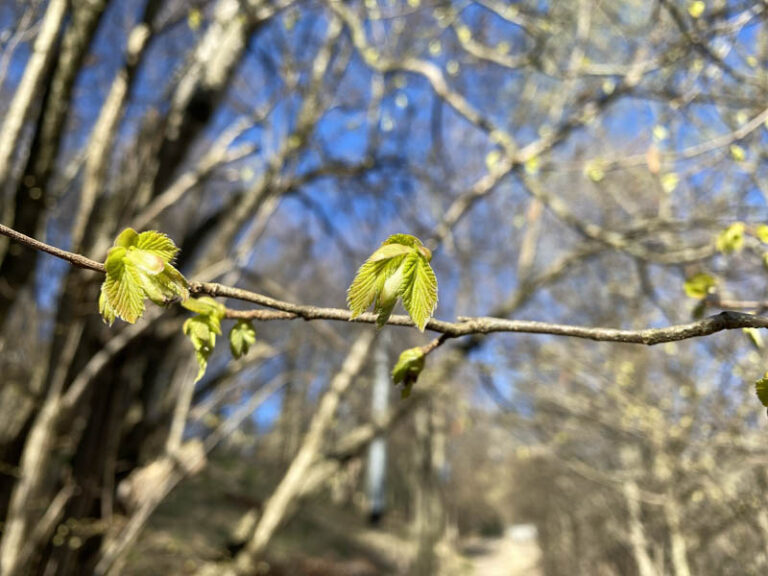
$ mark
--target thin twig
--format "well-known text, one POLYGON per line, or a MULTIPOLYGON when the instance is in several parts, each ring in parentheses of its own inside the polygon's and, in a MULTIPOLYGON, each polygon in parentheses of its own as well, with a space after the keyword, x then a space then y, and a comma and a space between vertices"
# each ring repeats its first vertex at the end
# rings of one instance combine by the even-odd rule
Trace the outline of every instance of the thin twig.
MULTIPOLYGON (((746 328, 768 328, 768 318, 761 316, 732 311, 726 311, 690 323, 658 328, 631 330, 597 327, 590 327, 534 321, 512 320, 490 317, 459 317, 457 323, 432 319, 428 321, 425 329, 443 334, 440 344, 447 339, 476 334, 485 334, 501 332, 555 335, 610 342, 651 345, 706 336, 722 331, 746 328)), ((364 314, 353 319, 350 310, 296 304, 279 300, 257 293, 242 289, 209 282, 190 282, 190 292, 194 294, 204 294, 214 297, 223 297, 253 303, 273 310, 236 311, 229 310, 227 316, 233 318, 250 318, 260 320, 285 320, 290 319, 348 321, 371 324, 375 323, 377 316, 371 313, 364 314)), ((83 256, 62 250, 33 239, 0 224, 0 233, 31 247, 63 259, 77 266, 104 273, 104 266, 83 256)), ((388 325, 414 327, 413 321, 406 315, 392 315, 388 321, 388 325)))

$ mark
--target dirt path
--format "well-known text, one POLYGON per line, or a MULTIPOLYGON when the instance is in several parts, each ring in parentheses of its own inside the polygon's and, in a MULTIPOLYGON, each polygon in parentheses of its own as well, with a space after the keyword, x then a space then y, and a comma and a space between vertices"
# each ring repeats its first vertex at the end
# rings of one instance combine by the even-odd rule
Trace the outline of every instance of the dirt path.
POLYGON ((538 570, 539 550, 535 541, 518 541, 506 536, 497 538, 478 538, 467 542, 462 548, 462 555, 472 567, 476 576, 538 576, 542 573, 538 570))

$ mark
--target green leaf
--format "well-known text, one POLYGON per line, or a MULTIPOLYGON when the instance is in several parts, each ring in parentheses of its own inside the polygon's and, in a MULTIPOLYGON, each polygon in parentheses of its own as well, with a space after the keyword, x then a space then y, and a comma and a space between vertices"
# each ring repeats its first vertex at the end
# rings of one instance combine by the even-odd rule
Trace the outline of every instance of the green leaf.
POLYGON ((764 406, 768 407, 768 372, 761 379, 756 382, 756 392, 759 399, 764 406))
POLYGON ((230 331, 229 336, 230 349, 234 358, 238 359, 248 353, 250 346, 254 344, 256 340, 256 333, 250 321, 244 320, 239 320, 230 331))
POLYGON ((370 256, 369 261, 378 261, 387 260, 408 254, 412 249, 412 247, 400 244, 387 244, 383 245, 370 256))
POLYGON ((716 286, 717 280, 711 275, 704 273, 699 273, 687 279, 684 284, 684 290, 687 296, 689 297, 698 299, 705 298, 710 291, 716 286))
POLYGON ((101 290, 99 298, 99 312, 102 317, 107 324, 111 326, 116 318, 116 314, 114 310, 109 303, 103 290, 101 290))
POLYGON ((104 320, 111 324, 116 316, 130 323, 134 323, 142 316, 144 309, 144 292, 141 285, 141 280, 137 271, 130 266, 126 265, 123 259, 115 258, 113 254, 112 258, 108 257, 106 265, 107 270, 106 277, 102 285, 100 297, 104 320))
POLYGON ((134 245, 137 238, 138 238, 138 234, 133 228, 127 228, 119 234, 114 243, 114 246, 127 248, 134 245))
POLYGON ((167 263, 171 262, 178 253, 179 249, 175 245, 173 241, 165 234, 155 231, 147 231, 138 234, 134 246, 139 250, 151 253, 157 256, 167 263))
POLYGON ((402 292, 404 285, 404 267, 405 263, 410 256, 392 260, 392 265, 397 264, 394 272, 389 273, 384 276, 384 281, 380 288, 374 308, 377 313, 377 327, 380 328, 384 326, 388 320, 402 292))
POLYGON ((737 162, 743 162, 746 158, 746 151, 740 145, 732 144, 729 148, 732 158, 737 162))
POLYGON ((379 328, 385 325, 399 298, 403 298, 404 305, 414 321, 422 329, 433 311, 437 300, 437 283, 429 263, 432 257, 431 251, 416 237, 405 234, 396 234, 387 238, 359 269, 348 291, 347 302, 352 314, 351 319, 356 318, 373 304, 379 328))
POLYGON ((743 247, 744 243, 744 237, 745 225, 741 222, 736 222, 724 230, 717 236, 716 243, 717 250, 724 254, 727 254, 740 251, 743 247))
POLYGON ((202 21, 202 13, 199 9, 195 8, 190 11, 187 17, 187 23, 189 27, 192 31, 197 31, 201 27, 202 21))
POLYGON ((388 269, 392 267, 392 259, 388 260, 372 260, 368 259, 359 269, 356 276, 348 290, 347 297, 347 302, 349 307, 352 312, 352 318, 356 318, 360 315, 373 304, 380 292, 386 278, 388 269))
POLYGON ((207 369, 207 363, 214 349, 207 347, 203 347, 195 350, 195 356, 199 366, 197 374, 196 373, 195 383, 201 380, 205 373, 207 369))
POLYGON ((677 173, 668 173, 661 176, 660 180, 662 188, 666 194, 670 194, 676 189, 679 183, 680 179, 677 173))
POLYGON ((756 237, 764 244, 768 244, 768 225, 763 224, 758 226, 755 232, 756 237))
POLYGON ((387 245, 393 244, 397 244, 413 248, 416 248, 422 246, 422 242, 416 237, 412 235, 408 234, 398 233, 389 236, 382 244, 382 246, 387 245))
POLYGON ((702 0, 695 0, 688 3, 688 12, 692 18, 697 19, 702 16, 706 9, 706 3, 702 0))
POLYGON ((183 333, 188 336, 194 348, 199 368, 195 382, 199 381, 205 373, 207 366, 208 360, 215 347, 217 334, 221 334, 220 321, 220 317, 214 314, 209 315, 197 315, 186 320, 183 326, 183 333))
POLYGON ((605 168, 603 163, 599 160, 595 160, 588 163, 585 169, 585 173, 588 178, 594 182, 601 182, 605 177, 605 168))
POLYGON ((418 252, 408 256, 404 264, 404 281, 402 296, 404 307, 420 331, 424 331, 427 322, 433 313, 438 301, 438 289, 436 277, 429 263, 418 252))
POLYGON ((403 388, 401 394, 402 398, 407 398, 410 394, 413 386, 416 382, 425 365, 425 355, 420 347, 403 350, 392 372, 392 378, 395 385, 403 384, 403 388))
POLYGON ((181 303, 185 308, 198 313, 184 322, 183 333, 188 336, 194 348, 199 367, 195 382, 202 378, 206 371, 208 360, 216 345, 216 336, 222 334, 221 327, 221 321, 224 317, 226 308, 211 297, 204 296, 196 299, 190 299, 181 303))
POLYGON ((743 328, 742 331, 746 335, 750 342, 758 351, 764 349, 764 342, 762 336, 760 332, 757 328, 743 328))
POLYGON ((116 239, 113 246, 108 252, 105 263, 106 277, 101 289, 99 301, 99 310, 106 323, 111 325, 118 316, 127 322, 134 323, 144 314, 144 300, 148 298, 159 304, 164 304, 177 298, 188 299, 188 282, 170 263, 179 250, 166 235, 153 231, 139 233, 128 227, 116 239))

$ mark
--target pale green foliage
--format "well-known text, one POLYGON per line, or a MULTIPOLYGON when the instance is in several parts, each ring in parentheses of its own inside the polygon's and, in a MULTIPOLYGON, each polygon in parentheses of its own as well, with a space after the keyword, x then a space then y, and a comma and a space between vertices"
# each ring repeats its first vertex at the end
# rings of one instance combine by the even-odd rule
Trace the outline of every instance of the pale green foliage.
POLYGON ((742 330, 745 335, 753 346, 758 350, 762 350, 764 347, 764 342, 762 336, 760 332, 757 328, 743 328, 742 330))
POLYGON ((99 300, 99 310, 104 320, 111 325, 117 317, 134 324, 143 314, 145 306, 143 301, 147 298, 158 304, 164 304, 179 298, 185 301, 189 296, 187 280, 170 264, 178 251, 173 241, 164 234, 154 231, 139 233, 128 227, 117 237, 113 246, 108 252, 105 263, 106 277, 102 285, 99 300))
POLYGON ((373 304, 377 319, 377 326, 382 327, 387 321, 399 298, 402 298, 404 307, 418 328, 423 331, 437 304, 438 294, 437 280, 430 265, 431 253, 416 237, 405 234, 395 234, 386 239, 379 249, 374 252, 360 268, 348 291, 347 301, 353 318, 358 317, 373 304))
POLYGON ((197 313, 194 317, 187 319, 183 326, 183 333, 188 336, 194 348, 199 368, 195 381, 199 381, 203 376, 207 368, 208 360, 215 347, 216 341, 216 336, 221 334, 221 322, 225 313, 225 307, 208 296, 194 299, 189 299, 181 304, 186 308, 197 313))
POLYGON ((238 320, 229 333, 229 339, 230 349, 233 357, 237 359, 247 354, 251 345, 255 344, 256 338, 256 333, 250 321, 244 320, 238 320))
POLYGON ((697 19, 702 16, 706 9, 706 3, 702 0, 697 0, 688 2, 688 12, 692 18, 697 19))
POLYGON ((736 222, 724 230, 717 236, 716 243, 717 250, 724 254, 738 252, 743 248, 744 240, 745 225, 741 222, 736 222))
POLYGON ((668 173, 661 176, 660 181, 662 188, 666 194, 671 194, 676 189, 679 183, 680 179, 679 175, 675 173, 668 173))
POLYGON ((732 144, 729 148, 732 158, 737 162, 743 162, 746 158, 746 151, 740 145, 732 144))
POLYGON ((423 350, 419 347, 403 350, 392 372, 392 378, 395 385, 403 384, 401 394, 402 398, 407 398, 410 394, 413 386, 416 382, 425 365, 425 355, 423 350))
POLYGON ((764 406, 768 407, 768 372, 761 379, 756 382, 756 392, 758 397, 764 406))
POLYGON ((586 165, 585 170, 585 174, 588 178, 594 182, 601 182, 605 177, 605 168, 603 162, 599 160, 593 160, 586 165))
POLYGON ((762 224, 757 227, 755 231, 755 235, 763 244, 768 244, 768 225, 762 224))
POLYGON ((404 273, 402 299, 405 308, 420 330, 423 331, 436 306, 437 300, 437 280, 429 263, 418 253, 412 253, 407 256, 404 262, 404 273))
POLYGON ((684 284, 684 290, 687 296, 698 299, 705 298, 710 291, 716 286, 717 280, 711 275, 704 273, 699 273, 687 279, 684 284))

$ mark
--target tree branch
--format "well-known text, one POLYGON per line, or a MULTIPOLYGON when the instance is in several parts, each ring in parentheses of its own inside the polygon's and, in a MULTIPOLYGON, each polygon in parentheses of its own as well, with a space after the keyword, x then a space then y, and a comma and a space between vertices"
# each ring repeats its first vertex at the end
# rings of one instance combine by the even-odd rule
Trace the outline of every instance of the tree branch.
MULTIPOLYGON (((448 339, 471 335, 501 332, 555 335, 609 342, 652 345, 707 336, 721 331, 745 328, 768 328, 768 317, 732 311, 725 311, 694 322, 666 327, 631 330, 573 325, 521 320, 512 320, 490 317, 459 317, 457 323, 433 319, 428 321, 425 329, 443 334, 440 344, 448 339)), ((226 315, 230 318, 253 319, 262 321, 296 319, 346 321, 371 324, 375 323, 377 316, 369 312, 353 319, 350 310, 290 303, 243 289, 207 282, 190 282, 191 294, 204 294, 214 297, 221 297, 253 303, 272 310, 228 310, 226 315)), ((0 233, 27 246, 47 253, 67 261, 76 266, 104 273, 104 265, 78 254, 68 252, 38 241, 0 224, 0 233)), ((406 315, 392 315, 386 324, 397 326, 414 327, 413 321, 406 315)))

